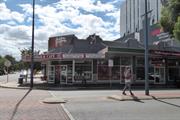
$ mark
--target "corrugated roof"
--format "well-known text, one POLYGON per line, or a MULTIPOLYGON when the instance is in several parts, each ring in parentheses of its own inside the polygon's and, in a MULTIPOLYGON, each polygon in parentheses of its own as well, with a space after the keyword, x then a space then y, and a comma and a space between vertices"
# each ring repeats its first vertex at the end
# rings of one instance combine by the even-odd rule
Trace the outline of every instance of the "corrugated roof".
POLYGON ((98 52, 106 47, 101 41, 102 40, 96 40, 96 41, 89 39, 88 40, 84 39, 73 39, 73 44, 69 45, 62 46, 57 48, 55 48, 49 51, 49 52, 54 53, 60 53, 58 52, 67 53, 98 53, 98 52))

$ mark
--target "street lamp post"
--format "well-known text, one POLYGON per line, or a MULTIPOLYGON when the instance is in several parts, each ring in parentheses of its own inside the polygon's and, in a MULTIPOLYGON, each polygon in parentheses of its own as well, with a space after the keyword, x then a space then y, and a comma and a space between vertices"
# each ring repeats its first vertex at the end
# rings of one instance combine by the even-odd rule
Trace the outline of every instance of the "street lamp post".
POLYGON ((145 40, 144 42, 145 44, 145 95, 149 95, 149 84, 148 73, 149 69, 148 71, 149 68, 148 55, 148 31, 149 33, 148 28, 148 22, 149 24, 148 19, 147 4, 147 0, 145 0, 145 38, 144 36, 145 40))
POLYGON ((33 76, 34 62, 34 20, 35 6, 35 0, 33 0, 32 7, 33 5, 33 9, 32 22, 32 40, 31 53, 31 77, 30 84, 30 88, 33 88, 33 76))

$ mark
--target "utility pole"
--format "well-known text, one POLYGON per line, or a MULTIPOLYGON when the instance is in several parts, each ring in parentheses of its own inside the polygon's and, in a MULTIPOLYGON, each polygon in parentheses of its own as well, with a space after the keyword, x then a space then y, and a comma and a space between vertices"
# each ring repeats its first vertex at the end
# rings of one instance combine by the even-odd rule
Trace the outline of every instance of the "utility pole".
POLYGON ((145 95, 149 95, 149 83, 148 72, 149 70, 147 69, 149 69, 148 54, 148 50, 149 52, 148 47, 148 32, 149 34, 148 27, 149 26, 148 23, 149 23, 148 20, 147 4, 147 0, 145 0, 145 36, 144 34, 145 38, 144 36, 145 40, 144 38, 145 42, 144 40, 145 46, 145 95))
POLYGON ((30 87, 32 90, 33 86, 33 74, 34 70, 33 72, 34 66, 34 19, 35 15, 34 17, 35 11, 35 0, 33 0, 32 7, 33 5, 33 9, 32 22, 32 40, 31 53, 31 74, 30 87))

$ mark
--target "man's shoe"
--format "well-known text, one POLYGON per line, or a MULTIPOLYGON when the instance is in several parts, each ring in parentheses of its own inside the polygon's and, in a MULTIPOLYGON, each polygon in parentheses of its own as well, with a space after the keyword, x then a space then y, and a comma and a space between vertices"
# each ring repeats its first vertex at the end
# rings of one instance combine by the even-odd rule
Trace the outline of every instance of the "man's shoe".
POLYGON ((131 92, 129 93, 133 96, 135 95, 131 92))
POLYGON ((124 92, 121 94, 126 95, 126 93, 124 92))

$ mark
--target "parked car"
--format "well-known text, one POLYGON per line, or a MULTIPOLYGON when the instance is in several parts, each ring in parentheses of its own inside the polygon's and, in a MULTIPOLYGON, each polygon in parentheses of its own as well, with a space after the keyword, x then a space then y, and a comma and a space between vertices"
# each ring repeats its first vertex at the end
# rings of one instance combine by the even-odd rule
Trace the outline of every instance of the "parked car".
POLYGON ((149 80, 156 80, 154 81, 159 82, 160 80, 160 75, 156 74, 149 74, 149 80))

